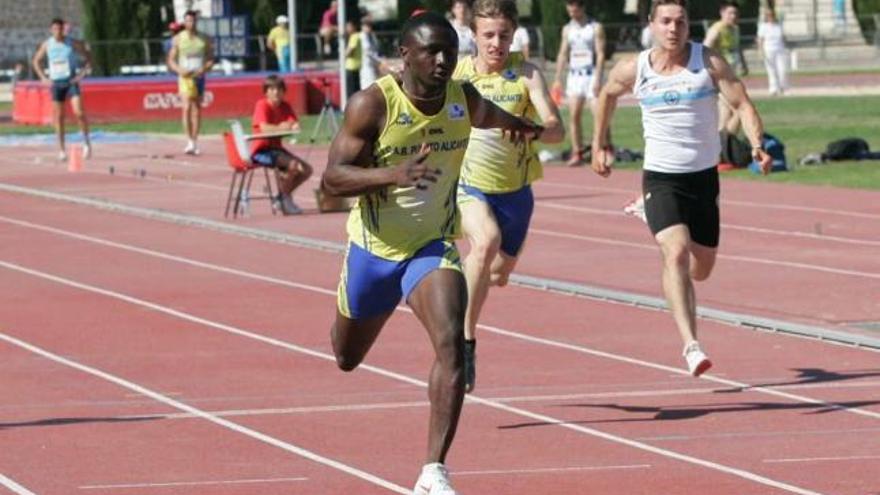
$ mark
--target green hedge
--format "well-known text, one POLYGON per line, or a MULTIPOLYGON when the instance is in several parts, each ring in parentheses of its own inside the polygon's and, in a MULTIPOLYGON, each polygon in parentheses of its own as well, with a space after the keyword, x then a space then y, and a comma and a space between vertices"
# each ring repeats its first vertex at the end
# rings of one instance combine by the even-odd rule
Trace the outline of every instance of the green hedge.
POLYGON ((868 44, 872 44, 876 43, 878 28, 874 22, 873 15, 880 13, 880 0, 853 0, 853 8, 858 20, 862 34, 868 44))

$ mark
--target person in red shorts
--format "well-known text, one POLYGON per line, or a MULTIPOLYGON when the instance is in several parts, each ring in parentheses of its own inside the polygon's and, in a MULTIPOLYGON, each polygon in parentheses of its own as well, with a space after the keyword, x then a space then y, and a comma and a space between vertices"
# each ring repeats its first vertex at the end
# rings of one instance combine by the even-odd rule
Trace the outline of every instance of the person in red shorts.
MULTIPOLYGON (((251 145, 251 161, 257 165, 276 168, 279 192, 275 205, 286 215, 301 214, 302 210, 295 204, 292 198, 293 191, 307 180, 312 175, 313 167, 283 147, 281 137, 263 139, 254 139, 251 145)), ((299 130, 299 124, 296 115, 291 107, 284 99, 286 88, 284 81, 276 75, 269 75, 263 83, 263 93, 265 97, 256 102, 252 119, 252 127, 254 134, 268 133, 299 130)))

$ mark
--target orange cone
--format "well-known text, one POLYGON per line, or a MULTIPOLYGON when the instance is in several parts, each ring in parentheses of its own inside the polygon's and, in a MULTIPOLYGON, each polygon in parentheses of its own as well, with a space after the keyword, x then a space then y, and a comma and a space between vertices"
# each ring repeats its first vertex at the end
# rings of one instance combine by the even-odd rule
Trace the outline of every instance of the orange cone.
POLYGON ((68 172, 80 172, 82 169, 82 145, 72 145, 70 151, 68 158, 68 172))

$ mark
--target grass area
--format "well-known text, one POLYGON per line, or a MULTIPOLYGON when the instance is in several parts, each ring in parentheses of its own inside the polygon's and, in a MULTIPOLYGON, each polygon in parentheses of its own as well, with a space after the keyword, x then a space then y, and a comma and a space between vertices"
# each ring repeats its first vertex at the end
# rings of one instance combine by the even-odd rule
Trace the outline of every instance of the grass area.
MULTIPOLYGON (((746 171, 737 171, 724 175, 727 177, 770 180, 776 182, 787 182, 869 189, 880 189, 880 162, 874 161, 854 162, 838 162, 817 166, 797 166, 799 159, 810 153, 822 152, 830 141, 850 137, 861 137, 867 140, 874 150, 880 148, 877 131, 880 127, 880 96, 860 96, 856 97, 798 97, 758 100, 756 104, 765 126, 765 130, 779 138, 786 145, 786 155, 791 171, 784 173, 775 173, 766 178, 746 171)), ((616 146, 637 149, 643 148, 640 112, 637 108, 625 107, 617 109, 612 126, 613 140, 616 146)), ((592 124, 589 116, 583 118, 586 136, 591 136, 592 124)), ((569 143, 546 147, 550 149, 568 149, 569 143)), ((564 109, 564 120, 569 118, 564 109)), ((640 166, 633 164, 624 168, 640 166)))
MULTIPOLYGON (((841 162, 819 166, 799 167, 797 161, 808 153, 821 152, 830 141, 848 137, 864 137, 874 149, 880 148, 877 131, 880 127, 880 96, 860 96, 856 97, 792 97, 756 101, 767 131, 783 141, 791 171, 786 173, 777 173, 765 178, 743 171, 730 172, 726 177, 800 183, 880 190, 880 162, 841 162)), ((639 150, 643 149, 640 111, 636 108, 624 107, 618 109, 613 122, 613 140, 617 146, 639 150)), ((95 129, 118 132, 181 134, 180 122, 176 121, 135 122, 94 125, 95 129)), ((51 127, 2 125, 0 134, 52 133, 51 127)), ((228 129, 227 119, 206 119, 203 126, 203 134, 217 134, 228 129)), ((309 138, 317 122, 317 116, 302 116, 303 141, 309 138)), ((591 117, 587 113, 584 117, 584 131, 588 143, 592 127, 591 117)), ((570 146, 567 142, 560 145, 547 146, 548 149, 566 149, 570 146)), ((322 134, 316 142, 327 142, 326 133, 322 134)), ((621 168, 639 167, 638 162, 621 168)), ((248 117, 243 115, 242 123, 247 125, 248 117)))
POLYGON ((11 113, 12 109, 12 103, 10 102, 0 102, 0 113, 11 113))

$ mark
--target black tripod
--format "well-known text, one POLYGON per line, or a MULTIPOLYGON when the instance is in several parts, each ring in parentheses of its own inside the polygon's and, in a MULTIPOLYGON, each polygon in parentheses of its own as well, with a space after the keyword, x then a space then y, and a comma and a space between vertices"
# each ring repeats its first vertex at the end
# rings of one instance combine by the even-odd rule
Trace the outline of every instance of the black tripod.
POLYGON ((325 136, 329 142, 339 130, 339 112, 333 104, 330 95, 330 82, 325 78, 321 78, 322 87, 324 95, 324 102, 317 122, 310 137, 310 144, 314 144, 318 136, 325 136))

